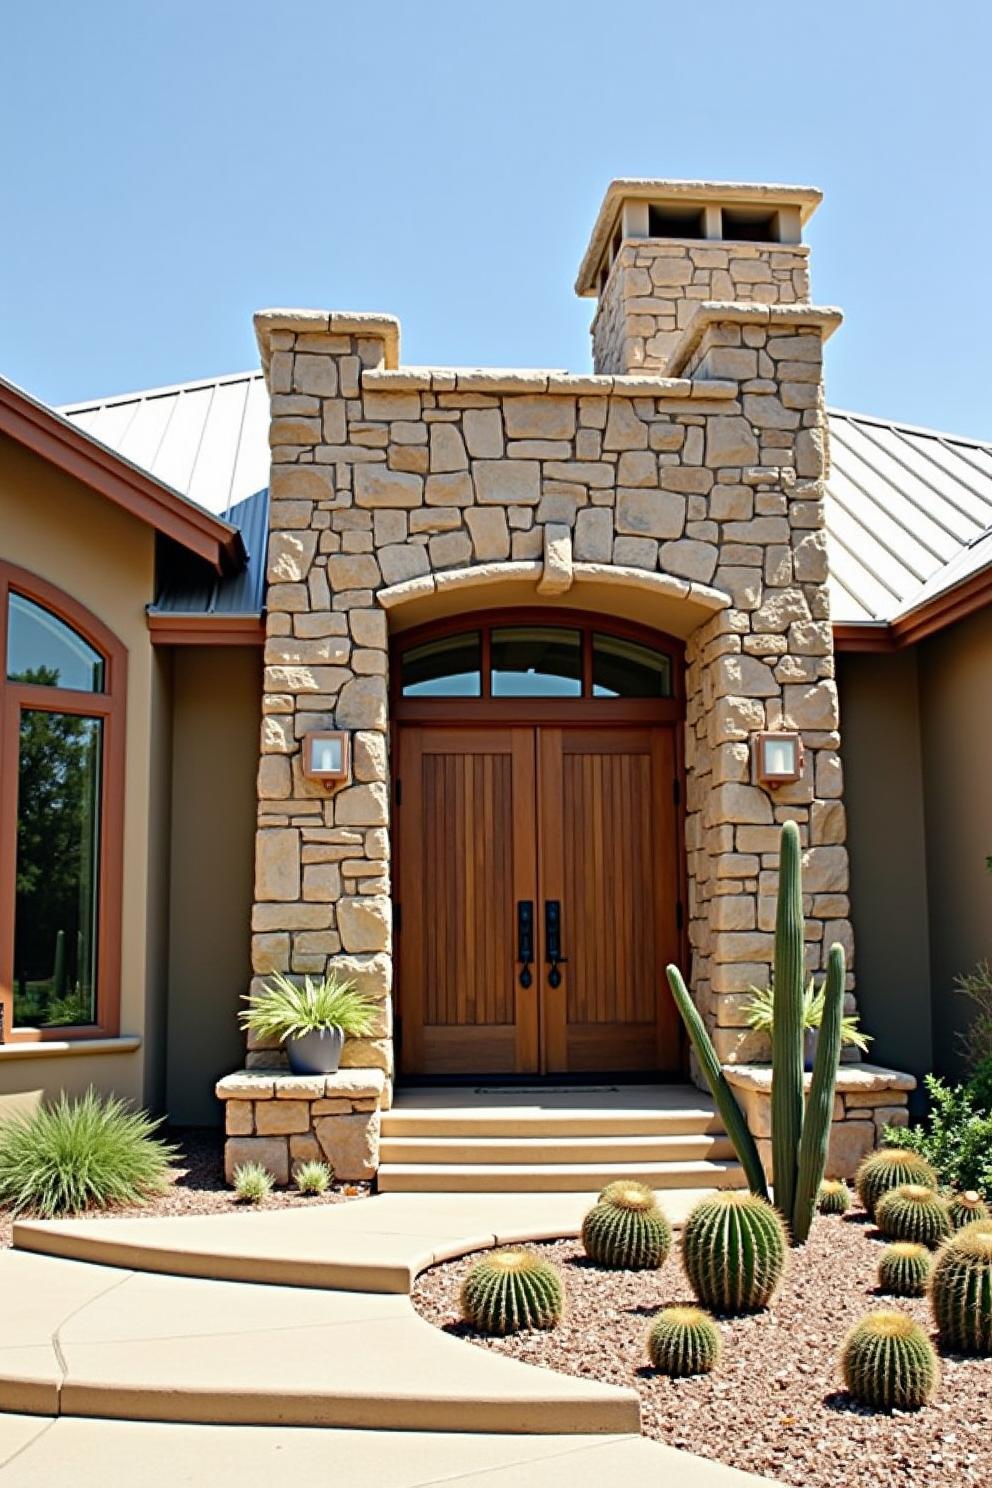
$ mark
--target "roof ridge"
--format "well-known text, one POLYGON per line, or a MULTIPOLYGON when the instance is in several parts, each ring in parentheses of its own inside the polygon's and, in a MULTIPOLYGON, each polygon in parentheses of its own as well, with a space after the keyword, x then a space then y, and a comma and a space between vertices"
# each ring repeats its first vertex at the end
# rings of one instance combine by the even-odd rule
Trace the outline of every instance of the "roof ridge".
POLYGON ((202 391, 223 385, 245 381, 261 380, 264 374, 259 367, 245 371, 202 378, 178 384, 155 386, 107 396, 92 398, 54 406, 57 412, 64 415, 175 394, 183 392, 202 391))

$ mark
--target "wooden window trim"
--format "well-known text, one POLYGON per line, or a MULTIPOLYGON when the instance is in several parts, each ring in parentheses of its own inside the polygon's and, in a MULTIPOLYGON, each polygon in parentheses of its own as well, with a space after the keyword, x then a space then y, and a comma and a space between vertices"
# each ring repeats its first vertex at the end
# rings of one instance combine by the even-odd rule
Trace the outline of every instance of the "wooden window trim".
POLYGON ((97 617, 62 590, 28 570, 0 561, 0 874, 0 1002, 4 1011, 5 1043, 76 1041, 117 1037, 120 1017, 127 649, 97 617), (13 1027, 13 974, 17 832, 18 745, 20 713, 24 708, 99 717, 103 723, 99 867, 98 877, 96 1023, 49 1028, 13 1027), (6 681, 8 595, 11 590, 43 607, 77 631, 105 660, 105 690, 99 694, 6 681))

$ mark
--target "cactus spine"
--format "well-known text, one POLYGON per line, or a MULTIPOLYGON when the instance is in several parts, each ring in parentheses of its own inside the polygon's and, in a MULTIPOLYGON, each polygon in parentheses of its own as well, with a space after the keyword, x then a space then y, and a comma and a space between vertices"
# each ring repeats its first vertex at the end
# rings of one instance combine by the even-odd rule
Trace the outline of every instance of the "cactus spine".
POLYGON ((769 1197, 764 1171, 756 1144, 737 1100, 723 1073, 721 1064, 702 1019, 692 1000, 677 966, 668 965, 667 977, 671 991, 713 1098, 746 1176, 751 1193, 763 1198, 769 1197))
POLYGON ((772 1051, 773 1073, 771 1103, 773 1178, 776 1205, 787 1220, 792 1221, 797 1189, 797 1164, 803 1117, 803 1088, 804 922, 802 904, 799 831, 795 822, 786 822, 781 832, 779 878, 774 957, 772 1051))
POLYGON ((784 1272, 787 1239, 780 1216, 768 1202, 750 1193, 726 1191, 701 1200, 689 1214, 682 1237, 682 1257, 686 1275, 695 1294, 703 1305, 718 1313, 731 1314, 758 1311, 768 1306, 784 1272))
POLYGON ((793 1244, 805 1244, 812 1224, 816 1200, 826 1165, 841 1047, 841 1035, 845 987, 845 958, 842 945, 835 943, 829 952, 823 1013, 809 1094, 802 1122, 791 1229, 793 1244))
POLYGON ((891 1239, 917 1243, 935 1248, 953 1232, 945 1204, 935 1191, 924 1185, 906 1184, 883 1195, 876 1206, 875 1219, 882 1234, 891 1239))
POLYGON ((848 1335, 841 1354, 841 1368, 846 1387, 856 1400, 875 1409, 918 1409, 930 1400, 939 1378, 939 1368, 933 1348, 920 1326, 908 1314, 894 1310, 880 1310, 867 1315, 848 1335))
POLYGON ((938 1255, 930 1287, 931 1306, 942 1346, 957 1352, 992 1356, 992 1223, 977 1222, 958 1232, 942 1249, 938 1255))
POLYGON ((908 1242, 897 1242, 885 1248, 878 1264, 878 1280, 880 1289, 887 1294, 905 1297, 917 1297, 925 1295, 933 1266, 933 1260, 927 1248, 920 1244, 908 1242))
POLYGON ((845 1181, 841 1180, 828 1180, 821 1183, 818 1198, 818 1208, 821 1213, 827 1215, 843 1215, 849 1211, 851 1203, 851 1193, 845 1181))
POLYGON ((703 1309, 687 1306, 677 1306, 664 1309, 658 1314, 648 1331, 647 1350, 649 1359, 654 1368, 667 1375, 675 1377, 693 1376, 711 1372, 718 1361, 721 1348, 720 1334, 711 1317, 703 1309))
POLYGON ((652 1192, 639 1183, 625 1184, 621 1181, 607 1186, 606 1193, 586 1215, 582 1228, 582 1241, 587 1256, 595 1263, 610 1269, 644 1270, 658 1268, 664 1263, 672 1244, 672 1231, 652 1192))
POLYGON ((532 1251, 514 1247, 496 1251, 484 1257, 473 1266, 462 1284, 461 1305, 463 1319, 479 1332, 501 1336, 527 1329, 551 1329, 560 1321, 564 1308, 564 1285, 559 1269, 532 1251))
POLYGON ((936 1190, 938 1183, 937 1176, 930 1164, 920 1155, 908 1150, 893 1148, 883 1148, 869 1155, 859 1166, 855 1179, 856 1186, 860 1200, 869 1218, 874 1218, 876 1206, 884 1194, 892 1189, 908 1184, 923 1185, 936 1190))
POLYGON ((953 1228, 958 1231, 966 1225, 976 1221, 990 1219, 990 1210, 976 1190, 968 1190, 954 1195, 948 1203, 948 1212, 953 1228))

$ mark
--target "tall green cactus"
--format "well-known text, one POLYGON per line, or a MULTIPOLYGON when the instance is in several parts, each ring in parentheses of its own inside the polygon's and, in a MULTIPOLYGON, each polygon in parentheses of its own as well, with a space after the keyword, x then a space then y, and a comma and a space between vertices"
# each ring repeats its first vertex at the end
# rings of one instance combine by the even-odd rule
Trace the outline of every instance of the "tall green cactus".
POLYGON ((826 1164, 841 1047, 841 1034, 845 989, 845 957, 842 945, 834 944, 829 953, 823 1016, 820 1028, 810 1091, 802 1124, 791 1228, 793 1243, 803 1245, 808 1236, 826 1164))
POLYGON ((788 821, 781 832, 779 882, 774 953, 772 1055, 773 1071, 771 1103, 773 1178, 776 1205, 789 1222, 793 1219, 797 1187, 798 1157, 803 1122, 804 964, 804 924, 801 877, 801 848, 798 826, 788 821))
POLYGON ((673 997, 722 1120, 746 1175, 751 1193, 767 1200, 768 1192, 764 1171, 756 1144, 735 1096, 723 1073, 722 1067, 706 1028, 677 967, 668 965, 667 976, 673 997))

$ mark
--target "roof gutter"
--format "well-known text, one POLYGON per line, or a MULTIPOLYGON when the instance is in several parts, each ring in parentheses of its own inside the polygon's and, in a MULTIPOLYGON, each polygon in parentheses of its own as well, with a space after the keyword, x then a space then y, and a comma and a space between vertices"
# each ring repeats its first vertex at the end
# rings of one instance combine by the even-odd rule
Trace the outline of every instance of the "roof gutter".
POLYGON ((835 649, 848 652, 881 652, 899 650, 915 644, 992 604, 992 561, 985 567, 900 615, 891 622, 877 621, 840 623, 833 626, 835 649))

